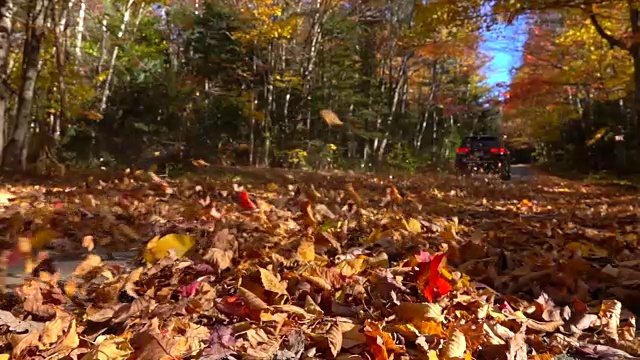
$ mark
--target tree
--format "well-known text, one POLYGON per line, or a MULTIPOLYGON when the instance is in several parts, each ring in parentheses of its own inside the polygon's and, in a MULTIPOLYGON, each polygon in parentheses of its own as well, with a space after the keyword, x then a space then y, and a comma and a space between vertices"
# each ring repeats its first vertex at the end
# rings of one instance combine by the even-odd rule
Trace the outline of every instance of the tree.
POLYGON ((635 140, 640 144, 640 89, 640 40, 640 8, 638 3, 634 1, 600 1, 596 2, 588 0, 562 1, 557 0, 531 1, 498 0, 494 6, 494 13, 505 17, 507 21, 513 21, 515 17, 532 12, 552 12, 574 16, 580 16, 583 23, 591 24, 591 30, 587 27, 581 27, 583 32, 595 31, 603 41, 607 43, 611 49, 617 48, 622 50, 631 58, 633 66, 633 92, 634 96, 633 107, 633 114, 631 127, 635 140))

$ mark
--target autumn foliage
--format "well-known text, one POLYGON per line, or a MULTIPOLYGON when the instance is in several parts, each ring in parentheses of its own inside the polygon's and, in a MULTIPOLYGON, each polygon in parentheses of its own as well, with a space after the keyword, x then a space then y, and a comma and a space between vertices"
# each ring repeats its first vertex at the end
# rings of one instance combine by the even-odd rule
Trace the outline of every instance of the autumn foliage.
POLYGON ((5 253, 35 254, 32 272, 16 283, 10 276, 0 313, 3 358, 29 359, 52 358, 106 359, 355 358, 383 360, 401 358, 456 359, 524 359, 534 352, 536 359, 549 359, 559 354, 640 356, 633 315, 623 305, 636 312, 637 236, 632 195, 622 189, 587 186, 578 182, 567 183, 541 175, 521 183, 505 184, 497 180, 456 178, 439 174, 394 179, 345 174, 325 175, 300 172, 291 174, 253 169, 225 179, 191 175, 178 180, 165 180, 151 174, 131 174, 110 180, 88 181, 79 187, 14 185, 3 190, 0 224, 8 239, 22 239, 5 253), (65 270, 60 251, 83 259, 74 270, 65 270), (110 258, 117 250, 138 249, 125 261, 110 258))

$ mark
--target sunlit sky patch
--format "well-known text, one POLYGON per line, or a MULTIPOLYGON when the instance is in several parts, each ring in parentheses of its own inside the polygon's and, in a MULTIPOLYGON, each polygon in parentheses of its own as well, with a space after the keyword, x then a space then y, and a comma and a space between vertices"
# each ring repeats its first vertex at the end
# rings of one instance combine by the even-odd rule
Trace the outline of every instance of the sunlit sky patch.
POLYGON ((522 51, 522 47, 526 39, 525 24, 523 20, 518 20, 513 25, 507 26, 497 26, 491 31, 484 34, 485 40, 479 49, 488 54, 494 59, 483 68, 483 72, 487 78, 486 83, 493 87, 501 83, 509 84, 511 79, 513 69, 521 64, 522 51))

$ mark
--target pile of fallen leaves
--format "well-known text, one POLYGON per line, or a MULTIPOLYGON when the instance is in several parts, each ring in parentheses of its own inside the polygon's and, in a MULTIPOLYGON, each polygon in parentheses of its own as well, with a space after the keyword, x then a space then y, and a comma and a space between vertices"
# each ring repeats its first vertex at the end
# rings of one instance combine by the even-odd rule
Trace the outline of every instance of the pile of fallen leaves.
POLYGON ((462 180, 440 175, 393 181, 347 175, 239 185, 232 180, 197 178, 169 181, 151 174, 61 188, 15 186, 0 193, 0 227, 8 244, 5 263, 47 248, 83 253, 84 260, 70 276, 61 275, 47 256, 35 256, 34 275, 13 291, 4 292, 0 315, 0 359, 292 359, 551 359, 562 353, 579 358, 629 358, 640 355, 634 313, 623 308, 640 299, 637 289, 640 279, 637 240, 640 224, 637 213, 637 195, 614 189, 588 187, 544 177, 521 183, 504 183, 483 178, 462 180), (142 248, 132 268, 100 258, 97 248, 122 249, 125 244, 142 248))

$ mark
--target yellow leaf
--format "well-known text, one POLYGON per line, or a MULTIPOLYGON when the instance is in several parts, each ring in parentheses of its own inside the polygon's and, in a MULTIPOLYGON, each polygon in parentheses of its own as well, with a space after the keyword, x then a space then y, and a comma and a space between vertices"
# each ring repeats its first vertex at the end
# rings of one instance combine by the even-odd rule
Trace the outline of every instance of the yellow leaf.
POLYGON ((410 218, 408 222, 405 222, 405 227, 406 225, 407 230, 415 234, 417 234, 421 232, 423 230, 419 221, 413 218, 410 218))
POLYGON ((608 252, 604 249, 591 244, 574 241, 569 243, 565 245, 565 249, 572 252, 579 252, 583 255, 589 256, 604 257, 608 256, 608 252))
POLYGON ((73 275, 80 277, 85 275, 94 269, 102 264, 102 260, 100 256, 94 254, 90 254, 80 263, 79 263, 74 271, 73 275))
POLYGON ((429 320, 424 320, 426 321, 421 321, 413 324, 415 328, 420 334, 425 335, 443 337, 443 332, 442 328, 441 323, 435 321, 429 320))
POLYGON ((375 228, 368 237, 366 241, 368 243, 374 243, 380 240, 382 234, 382 230, 375 228))
POLYGON ((66 282, 64 286, 64 291, 67 296, 70 297, 74 296, 77 290, 77 286, 75 282, 72 280, 70 280, 66 282))
POLYGON ((402 325, 397 325, 393 327, 394 331, 399 333, 408 340, 411 341, 416 341, 416 340, 420 334, 419 332, 413 325, 409 324, 400 324, 402 325))
POLYGON ((441 231, 440 235, 444 240, 455 241, 457 238, 455 226, 452 224, 447 224, 444 230, 442 231, 441 231))
POLYGON ((450 281, 453 279, 453 276, 446 268, 442 267, 439 270, 440 274, 445 278, 450 281))
POLYGON ((154 263, 168 256, 171 250, 175 251, 176 257, 183 257, 195 244, 195 239, 187 235, 175 234, 169 234, 160 238, 157 236, 150 240, 146 248, 144 255, 144 259, 149 263, 154 263))
POLYGON ((365 261, 368 257, 361 255, 354 259, 345 260, 340 263, 336 266, 336 269, 339 270, 342 275, 349 276, 355 275, 359 273, 365 269, 367 265, 365 261))
POLYGON ((128 359, 134 350, 126 339, 111 335, 99 336, 97 340, 98 346, 81 358, 81 360, 123 360, 128 359))
POLYGON ((288 293, 285 286, 280 282, 272 272, 263 268, 258 267, 263 285, 266 290, 280 294, 286 295, 288 293))
POLYGON ((313 242, 309 241, 302 241, 299 246, 297 252, 298 256, 303 260, 308 262, 312 262, 315 258, 315 245, 313 242))

